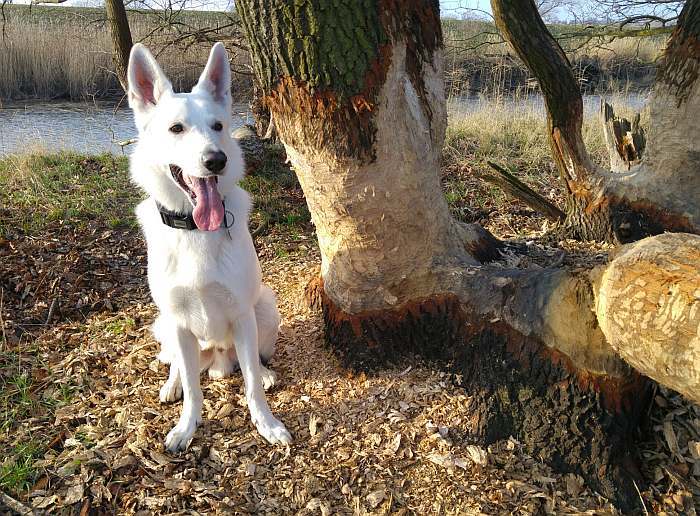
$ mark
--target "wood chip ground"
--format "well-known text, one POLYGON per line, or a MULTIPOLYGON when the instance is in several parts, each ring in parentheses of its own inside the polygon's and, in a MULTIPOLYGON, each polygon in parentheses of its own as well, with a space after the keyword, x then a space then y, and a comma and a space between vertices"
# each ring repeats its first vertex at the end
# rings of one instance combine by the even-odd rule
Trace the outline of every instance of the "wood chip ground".
MULTIPOLYGON (((304 286, 320 269, 312 233, 290 237, 272 231, 258 244, 266 280, 278 294, 283 323, 277 351, 271 363, 280 381, 268 395, 273 412, 282 419, 295 438, 291 448, 269 446, 254 430, 246 407, 240 375, 214 382, 203 375, 204 419, 187 453, 168 455, 162 440, 179 415, 181 404, 162 405, 157 393, 166 376, 166 367, 155 359, 159 348, 148 329, 156 314, 146 290, 144 244, 135 230, 106 231, 89 227, 78 232, 66 227, 39 238, 0 241, 0 274, 3 278, 2 323, 6 347, 0 356, 16 358, 0 363, 2 375, 31 374, 31 412, 17 409, 18 418, 0 433, 0 449, 9 451, 0 463, 14 460, 11 451, 28 442, 40 443, 42 451, 34 465, 38 474, 28 491, 2 494, 0 512, 85 514, 100 513, 151 514, 157 513, 362 514, 615 514, 615 510, 576 475, 559 475, 526 453, 514 437, 485 448, 458 433, 469 394, 436 366, 408 356, 397 366, 370 376, 347 372, 324 344, 321 318, 300 303, 304 286)), ((647 486, 641 494, 649 514, 694 514, 700 498, 700 407, 660 388, 650 414, 651 438, 640 446, 647 486)), ((505 255, 504 266, 545 266, 580 253, 584 260, 604 260, 607 249, 571 243, 564 258, 558 248, 539 243, 536 235, 522 244, 537 249, 530 264, 505 255)), ((15 403, 24 398, 5 391, 2 397, 15 403)))

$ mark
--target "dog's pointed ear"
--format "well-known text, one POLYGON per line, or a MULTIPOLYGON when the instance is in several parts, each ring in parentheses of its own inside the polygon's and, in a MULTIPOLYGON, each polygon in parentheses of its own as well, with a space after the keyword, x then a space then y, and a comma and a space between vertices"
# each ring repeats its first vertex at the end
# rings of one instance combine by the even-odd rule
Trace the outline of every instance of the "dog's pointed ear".
POLYGON ((128 82, 129 88, 128 95, 129 105, 137 115, 144 114, 151 110, 165 93, 172 93, 172 86, 155 59, 144 45, 137 43, 132 47, 128 68, 128 82))
POLYGON ((226 49, 222 43, 218 42, 212 47, 207 64, 198 81, 197 85, 193 88, 193 92, 205 91, 209 93, 217 102, 230 103, 231 99, 231 77, 230 66, 226 49))

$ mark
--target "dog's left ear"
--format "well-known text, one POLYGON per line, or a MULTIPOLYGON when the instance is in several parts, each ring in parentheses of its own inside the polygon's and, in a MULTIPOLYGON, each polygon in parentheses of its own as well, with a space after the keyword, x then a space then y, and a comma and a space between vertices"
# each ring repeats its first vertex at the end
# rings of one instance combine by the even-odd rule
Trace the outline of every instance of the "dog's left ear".
POLYGON ((231 77, 230 66, 227 53, 223 44, 219 42, 215 44, 211 50, 207 64, 198 81, 197 85, 193 88, 193 92, 198 91, 203 91, 207 92, 218 102, 231 103, 231 77))

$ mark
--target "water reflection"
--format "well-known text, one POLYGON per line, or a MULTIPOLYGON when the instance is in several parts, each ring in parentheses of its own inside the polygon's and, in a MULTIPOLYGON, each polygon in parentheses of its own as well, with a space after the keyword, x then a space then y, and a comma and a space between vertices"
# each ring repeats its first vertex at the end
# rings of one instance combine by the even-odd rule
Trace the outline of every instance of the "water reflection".
MULTIPOLYGON (((129 145, 123 149, 117 143, 134 137, 136 132, 131 111, 125 104, 120 105, 106 102, 86 103, 46 102, 32 102, 22 103, 17 102, 1 105, 0 110, 0 155, 41 151, 50 152, 69 150, 87 154, 96 154, 106 152, 116 153, 129 152, 129 145)), ((237 127, 249 121, 250 117, 247 106, 243 104, 234 105, 233 126, 237 127)))

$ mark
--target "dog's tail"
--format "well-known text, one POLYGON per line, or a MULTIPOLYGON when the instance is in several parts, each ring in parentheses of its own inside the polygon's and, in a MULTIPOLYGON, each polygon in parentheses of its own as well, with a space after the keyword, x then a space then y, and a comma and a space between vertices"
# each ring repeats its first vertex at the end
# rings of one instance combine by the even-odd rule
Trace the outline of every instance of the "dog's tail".
POLYGON ((258 332, 258 344, 261 361, 265 364, 273 355, 279 331, 280 321, 280 315, 277 306, 277 300, 274 292, 268 285, 263 284, 260 291, 260 295, 254 308, 257 322, 258 332))

